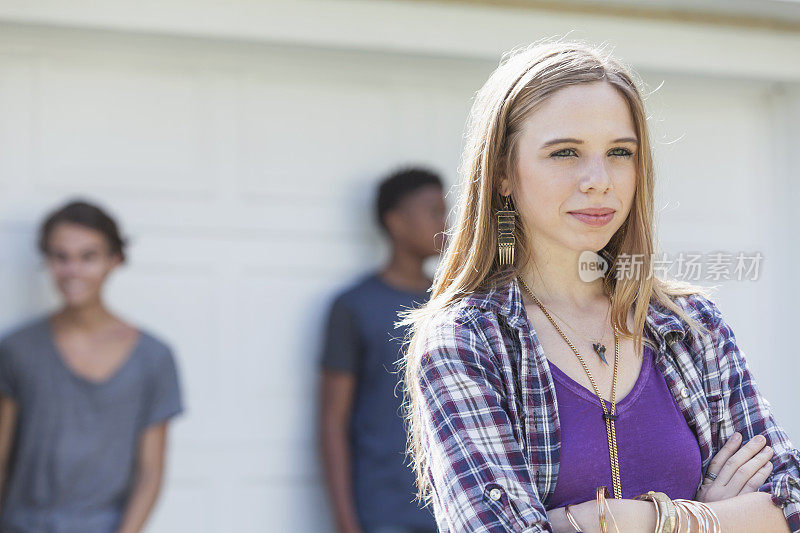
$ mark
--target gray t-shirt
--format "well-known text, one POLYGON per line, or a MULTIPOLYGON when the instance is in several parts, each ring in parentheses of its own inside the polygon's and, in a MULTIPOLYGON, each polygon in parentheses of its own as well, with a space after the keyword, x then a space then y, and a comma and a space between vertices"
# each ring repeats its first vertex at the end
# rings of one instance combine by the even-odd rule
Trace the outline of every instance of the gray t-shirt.
POLYGON ((144 330, 127 360, 111 377, 102 382, 88 381, 67 367, 55 344, 49 320, 46 315, 22 326, 0 339, 0 393, 13 398, 19 406, 15 438, 3 492, 0 530, 4 533, 102 533, 115 531, 121 518, 133 480, 138 438, 143 429, 181 413, 183 408, 176 364, 170 347, 144 330))
POLYGON ((395 327, 399 311, 417 307, 429 300, 427 291, 411 292, 397 288, 385 282, 376 271, 365 275, 337 295, 330 308, 320 361, 323 369, 353 374, 356 378, 356 387, 349 427, 352 456, 351 468, 357 515, 362 526, 367 530, 381 526, 390 526, 434 530, 436 525, 430 509, 420 509, 414 501, 415 483, 413 471, 406 463, 405 447, 407 437, 402 417, 402 391, 399 387, 398 360, 403 356, 402 344, 407 329, 395 327))

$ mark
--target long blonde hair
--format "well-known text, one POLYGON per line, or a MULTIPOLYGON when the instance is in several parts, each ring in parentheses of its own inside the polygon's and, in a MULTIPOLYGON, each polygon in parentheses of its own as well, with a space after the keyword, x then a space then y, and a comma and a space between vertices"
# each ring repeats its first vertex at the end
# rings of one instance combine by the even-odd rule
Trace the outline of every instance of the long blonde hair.
POLYGON ((695 294, 710 295, 705 288, 680 281, 649 276, 645 279, 615 276, 619 254, 641 254, 643 272, 649 272, 656 243, 654 227, 654 169, 643 101, 630 69, 601 48, 579 41, 543 40, 505 55, 499 66, 476 94, 467 124, 465 145, 459 171, 460 192, 456 207, 457 217, 448 232, 448 242, 434 279, 429 300, 425 305, 401 313, 397 326, 408 326, 404 355, 400 363, 405 398, 404 413, 408 439, 408 454, 416 476, 419 502, 427 505, 431 498, 427 461, 422 445, 422 427, 417 406, 422 400, 418 381, 426 328, 437 315, 466 295, 492 284, 511 280, 519 274, 530 260, 531 248, 521 223, 516 224, 516 251, 514 265, 502 267, 498 263, 496 219, 493 215, 501 207, 499 189, 501 177, 507 176, 514 180, 518 143, 524 122, 550 95, 564 87, 603 80, 615 87, 628 103, 639 142, 637 180, 632 208, 628 218, 600 252, 613 260, 604 277, 605 290, 613 299, 610 313, 611 321, 623 338, 633 338, 639 357, 649 302, 654 299, 686 321, 692 329, 707 330, 672 301, 672 297, 695 294), (634 304, 634 333, 627 328, 627 315, 634 304))

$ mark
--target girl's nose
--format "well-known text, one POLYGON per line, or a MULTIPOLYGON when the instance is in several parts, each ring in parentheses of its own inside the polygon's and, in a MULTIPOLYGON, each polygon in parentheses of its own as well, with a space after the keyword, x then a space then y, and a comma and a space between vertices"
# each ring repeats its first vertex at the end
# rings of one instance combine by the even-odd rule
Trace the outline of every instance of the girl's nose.
POLYGON ((611 181, 610 176, 603 161, 593 160, 584 171, 584 175, 580 178, 580 187, 582 192, 588 192, 592 189, 602 192, 604 192, 610 187, 611 181))

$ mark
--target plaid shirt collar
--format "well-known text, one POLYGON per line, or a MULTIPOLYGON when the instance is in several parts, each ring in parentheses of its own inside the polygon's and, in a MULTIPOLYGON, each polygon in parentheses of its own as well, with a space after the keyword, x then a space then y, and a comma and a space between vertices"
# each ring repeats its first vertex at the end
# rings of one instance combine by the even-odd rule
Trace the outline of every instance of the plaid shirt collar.
MULTIPOLYGON (((508 324, 516 329, 528 328, 529 324, 526 315, 520 285, 516 277, 508 281, 493 285, 489 288, 476 290, 465 297, 463 303, 466 307, 475 307, 493 312, 505 318, 508 324)), ((663 351, 667 344, 683 340, 686 334, 686 325, 675 313, 656 301, 651 300, 645 322, 663 351)))

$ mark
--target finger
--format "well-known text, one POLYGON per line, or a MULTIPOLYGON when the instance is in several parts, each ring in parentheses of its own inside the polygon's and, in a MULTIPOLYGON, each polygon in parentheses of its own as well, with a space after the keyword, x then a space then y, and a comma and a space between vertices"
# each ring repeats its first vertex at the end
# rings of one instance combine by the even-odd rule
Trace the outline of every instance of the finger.
POLYGON ((738 492, 755 471, 763 465, 763 461, 758 464, 754 469, 752 464, 746 468, 747 463, 757 457, 764 447, 766 442, 763 436, 757 435, 745 444, 729 458, 723 466, 718 479, 724 486, 735 485, 735 491, 738 492), (742 468, 747 475, 743 473, 739 473, 742 468))
POLYGON ((769 463, 773 455, 772 449, 768 446, 766 446, 750 460, 739 468, 727 485, 727 487, 737 493, 741 491, 749 481, 765 464, 769 463))
POLYGON ((728 484, 738 469, 759 452, 766 444, 766 438, 760 435, 756 435, 731 456, 724 464, 718 476, 717 481, 724 485, 728 484))
POLYGON ((723 466, 739 447, 742 437, 740 433, 736 432, 729 438, 721 449, 715 454, 710 463, 708 469, 709 473, 717 474, 717 480, 723 466))
POLYGON ((770 460, 755 473, 753 477, 747 482, 739 494, 743 494, 755 492, 765 483, 771 474, 773 468, 773 464, 770 460))

